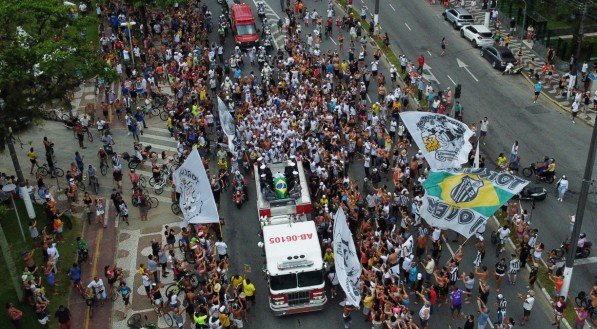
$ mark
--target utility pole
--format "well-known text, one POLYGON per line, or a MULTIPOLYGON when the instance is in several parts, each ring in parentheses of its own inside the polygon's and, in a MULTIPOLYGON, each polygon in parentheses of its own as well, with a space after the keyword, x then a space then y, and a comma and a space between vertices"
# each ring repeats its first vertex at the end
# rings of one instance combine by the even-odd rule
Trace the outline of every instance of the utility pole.
POLYGON ((378 33, 377 28, 379 25, 379 14, 380 0, 375 0, 374 15, 374 33, 378 33))
POLYGON ((592 178, 593 168, 595 161, 597 137, 597 124, 593 128, 592 135, 583 178, 576 213, 575 222, 571 236, 569 248, 566 255, 566 260, 564 272, 564 281, 561 293, 561 295, 567 297, 571 281, 577 245, 584 216, 590 186, 592 178))
POLYGON ((589 0, 585 0, 584 5, 583 12, 580 19, 578 35, 577 36, 577 47, 575 51, 575 57, 577 65, 580 64, 580 54, 583 42, 584 36, 584 25, 586 17, 588 14, 589 0))

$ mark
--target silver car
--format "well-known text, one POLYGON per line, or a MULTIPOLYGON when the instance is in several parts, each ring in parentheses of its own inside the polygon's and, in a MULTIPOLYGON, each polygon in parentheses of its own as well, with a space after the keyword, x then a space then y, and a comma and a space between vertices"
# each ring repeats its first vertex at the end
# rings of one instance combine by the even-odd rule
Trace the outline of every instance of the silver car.
POLYGON ((455 29, 458 29, 464 26, 468 25, 472 25, 474 22, 474 18, 466 9, 462 8, 447 8, 443 13, 444 18, 449 22, 450 22, 455 29))

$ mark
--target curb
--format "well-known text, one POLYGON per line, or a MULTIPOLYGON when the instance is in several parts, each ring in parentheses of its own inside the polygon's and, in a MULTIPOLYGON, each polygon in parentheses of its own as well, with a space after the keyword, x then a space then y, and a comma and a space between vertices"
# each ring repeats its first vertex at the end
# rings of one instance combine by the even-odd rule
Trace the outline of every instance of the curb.
MULTIPOLYGON (((551 297, 544 286, 537 280, 535 283, 549 304, 551 305, 551 297)), ((561 321, 566 329, 572 329, 568 321, 564 316, 561 321)), ((516 250, 516 247, 514 243, 510 237, 507 238, 507 239, 509 247, 513 249, 514 250, 516 250)), ((493 219, 493 224, 499 227, 500 225, 499 221, 497 219, 493 214, 490 219, 493 219)), ((526 263, 525 267, 529 272, 530 270, 530 266, 526 263)), ((548 266, 547 265, 543 259, 541 259, 541 261, 546 268, 548 266)))
MULTIPOLYGON (((571 114, 571 110, 569 108, 562 105, 552 97, 548 93, 543 90, 542 89, 541 94, 544 95, 546 99, 561 109, 571 114)), ((523 71, 522 70, 521 74, 530 85, 533 86, 535 84, 527 74, 523 71)), ((594 120, 588 120, 579 116, 578 117, 579 119, 587 125, 592 127, 595 123, 596 122, 590 123, 594 120)))

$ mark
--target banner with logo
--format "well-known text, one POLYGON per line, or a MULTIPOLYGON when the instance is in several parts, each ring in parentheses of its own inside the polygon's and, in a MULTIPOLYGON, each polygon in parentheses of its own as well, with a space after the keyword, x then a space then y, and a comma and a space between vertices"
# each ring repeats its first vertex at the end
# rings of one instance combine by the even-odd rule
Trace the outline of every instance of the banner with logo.
POLYGON ((359 306, 361 298, 361 293, 358 287, 358 280, 361 274, 362 270, 358 255, 354 243, 350 229, 349 229, 345 214, 340 206, 335 216, 333 231, 333 240, 334 262, 336 274, 341 285, 347 297, 347 303, 354 306, 359 306))
POLYGON ((462 164, 467 162, 472 146, 469 140, 474 134, 467 125, 457 120, 441 114, 412 111, 399 113, 401 118, 416 144, 422 152, 430 166, 432 170, 438 170, 450 168, 460 168, 462 164))
POLYGON ((230 150, 233 154, 236 154, 234 143, 236 129, 234 120, 227 107, 223 100, 218 96, 218 114, 220 122, 221 127, 224 133, 228 139, 228 146, 230 150))
POLYGON ((217 209, 210 182, 199 154, 195 147, 184 162, 173 174, 173 180, 177 190, 180 194, 179 205, 186 222, 193 223, 219 223, 219 215, 217 209))
POLYGON ((423 186, 426 192, 423 198, 423 203, 420 210, 421 217, 425 219, 428 224, 443 229, 451 229, 461 234, 467 238, 475 233, 479 228, 483 226, 488 218, 514 195, 520 192, 529 182, 507 172, 497 172, 484 168, 464 168, 462 169, 451 169, 440 171, 431 171, 428 178, 424 181, 423 186))

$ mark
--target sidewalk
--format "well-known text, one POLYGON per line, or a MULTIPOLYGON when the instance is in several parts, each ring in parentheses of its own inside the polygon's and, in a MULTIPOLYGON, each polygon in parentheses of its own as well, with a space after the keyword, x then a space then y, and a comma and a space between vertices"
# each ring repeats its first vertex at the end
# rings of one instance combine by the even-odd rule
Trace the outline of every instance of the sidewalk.
MULTIPOLYGON (((535 71, 540 73, 541 67, 545 62, 545 58, 546 54, 541 54, 533 49, 533 42, 529 42, 513 37, 509 47, 514 55, 522 48, 523 54, 523 68, 522 75, 529 84, 531 90, 537 81, 529 72, 530 66, 530 60, 534 57, 537 64, 535 71)), ((550 84, 545 84, 542 93, 546 98, 561 109, 571 113, 571 105, 573 101, 573 97, 568 98, 558 95, 558 83, 560 76, 567 72, 557 71, 553 75, 550 84)), ((475 6, 473 1, 465 1, 465 8, 472 14, 475 20, 476 24, 483 25, 485 17, 485 12, 491 10, 489 7, 486 11, 482 9, 482 2, 477 2, 475 6)), ((590 125, 594 125, 597 115, 595 111, 582 106, 577 117, 590 125)), ((499 14, 502 25, 503 32, 508 33, 510 20, 500 10, 499 14)), ((460 7, 460 1, 456 0, 451 0, 451 6, 460 7)), ((495 28, 490 24, 490 30, 495 33, 495 28)), ((581 76, 577 76, 577 85, 580 84, 579 80, 581 76)))

